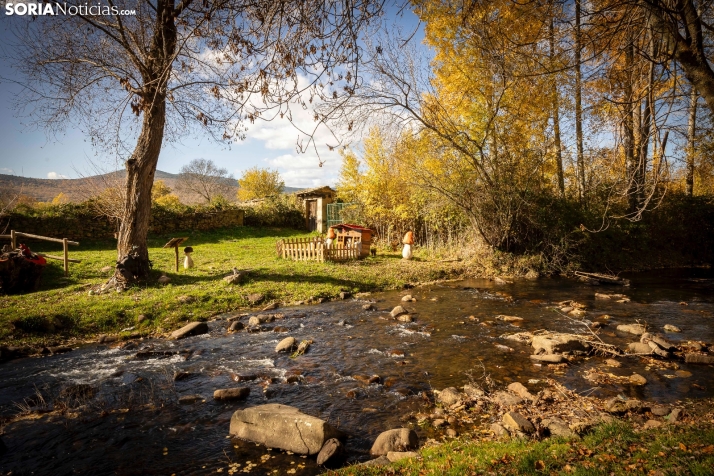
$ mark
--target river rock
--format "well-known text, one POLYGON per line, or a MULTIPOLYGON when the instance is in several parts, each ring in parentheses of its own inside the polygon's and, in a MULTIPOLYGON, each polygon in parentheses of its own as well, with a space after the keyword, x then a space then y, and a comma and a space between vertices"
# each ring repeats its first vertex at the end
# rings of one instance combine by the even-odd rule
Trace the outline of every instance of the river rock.
POLYGON ((434 419, 432 422, 433 427, 435 428, 439 428, 447 424, 447 420, 443 419, 434 419))
POLYGON ((541 425, 547 428, 552 436, 559 437, 567 437, 567 438, 575 436, 575 432, 573 432, 567 424, 562 420, 558 418, 547 418, 542 421, 541 425))
POLYGON ((510 432, 504 426, 499 423, 492 423, 490 426, 491 431, 495 434, 496 437, 503 437, 510 436, 510 432))
POLYGON ((213 395, 215 400, 235 400, 247 398, 250 393, 250 387, 235 387, 237 388, 221 389, 215 390, 213 395))
POLYGON ((653 415, 664 417, 671 413, 671 407, 664 405, 654 405, 650 410, 653 415))
POLYGON ((289 352, 294 349, 297 340, 293 337, 287 337, 280 341, 277 345, 275 349, 276 352, 289 352))
POLYGON ((536 354, 556 354, 565 352, 580 351, 586 352, 590 350, 590 345, 568 334, 547 334, 549 335, 538 336, 534 336, 532 343, 536 354))
POLYGON ((192 322, 181 328, 175 331, 170 335, 170 339, 175 340, 180 339, 191 336, 208 333, 209 329, 207 324, 204 322, 192 322))
POLYGON ((413 318, 408 314, 402 314, 397 317, 397 320, 401 322, 409 323, 413 321, 413 318))
POLYGON ((399 428, 386 431, 380 434, 375 441, 370 451, 370 455, 379 456, 385 455, 391 452, 401 452, 416 449, 418 442, 418 437, 415 431, 407 428, 399 428))
POLYGON ((501 315, 497 315, 494 319, 500 320, 504 322, 520 322, 524 320, 523 318, 515 316, 501 315))
POLYGON ((465 394, 470 398, 475 399, 485 396, 485 392, 480 388, 476 387, 477 386, 466 384, 468 385, 464 385, 463 389, 465 394))
POLYGON ((203 396, 195 394, 193 395, 186 395, 182 396, 178 399, 179 404, 192 404, 203 400, 203 396))
POLYGON ((638 324, 625 324, 623 325, 618 325, 617 328, 618 331, 624 332, 640 336, 646 332, 645 326, 638 324))
POLYGON ((714 355, 703 354, 693 353, 686 353, 685 356, 685 363, 706 364, 714 364, 714 355))
POLYGON ((663 328, 665 332, 677 333, 681 332, 681 329, 678 327, 670 324, 666 324, 663 328))
POLYGON ((409 313, 401 306, 397 306, 393 308, 393 309, 390 313, 391 317, 396 318, 396 317, 409 313))
POLYGON ((271 322, 275 321, 274 320, 274 316, 269 314, 258 314, 260 315, 251 316, 249 319, 249 323, 248 321, 249 326, 258 326, 264 323, 271 322))
POLYGON ((263 301, 266 297, 262 294, 258 293, 253 293, 246 296, 246 300, 252 305, 254 305, 258 304, 263 301))
POLYGON ((277 448, 303 455, 311 455, 318 454, 328 440, 332 438, 340 438, 343 434, 323 420, 303 413, 296 408, 290 406, 278 404, 267 404, 236 411, 233 415, 230 424, 230 434, 239 438, 264 445, 271 448, 277 448))
POLYGON ((634 373, 630 378, 629 377, 630 381, 633 385, 637 385, 639 386, 647 384, 647 382, 646 378, 638 374, 634 373))
POLYGON ((340 299, 344 300, 350 298, 352 293, 343 291, 344 292, 340 292, 339 295, 340 299))
POLYGON ((362 309, 366 311, 371 311, 376 310, 376 309, 374 305, 370 303, 371 304, 366 304, 362 305, 362 309))
POLYGON ((518 382, 514 382, 507 386, 509 391, 525 400, 531 401, 531 402, 536 400, 536 397, 528 391, 528 390, 525 386, 518 382))
POLYGON ((494 402, 501 406, 506 407, 517 405, 523 403, 523 399, 517 396, 512 395, 506 392, 500 391, 502 392, 496 392, 491 398, 494 402))
POLYGON ((672 342, 667 339, 663 336, 659 334, 655 334, 650 336, 650 341, 655 343, 663 349, 667 351, 672 351, 676 350, 676 345, 672 342))
POLYGON ((404 295, 401 299, 402 302, 412 302, 417 300, 410 294, 404 295))
POLYGON ((568 360, 561 354, 536 354, 530 356, 530 359, 540 363, 546 363, 559 364, 568 360))
POLYGON ((638 342, 628 344, 627 351, 634 354, 651 354, 651 349, 649 345, 638 342))
POLYGON ((229 332, 236 332, 244 329, 246 327, 245 326, 242 322, 238 321, 233 321, 230 325, 228 329, 229 332))
POLYGON ((386 456, 389 461, 393 463, 401 460, 406 459, 412 458, 414 459, 418 458, 418 453, 411 451, 401 452, 389 451, 386 456))
POLYGON ((343 455, 344 451, 344 447, 340 441, 336 438, 329 438, 325 443, 318 454, 317 459, 317 465, 324 465, 329 462, 333 462, 339 459, 343 455))
POLYGON ((438 394, 437 400, 441 403, 446 406, 450 406, 461 401, 462 396, 455 387, 449 387, 440 391, 438 394))
POLYGON ((571 316, 574 317, 582 317, 586 315, 587 313, 585 310, 581 309, 574 309, 567 313, 571 316))
POLYGON ((683 415, 683 410, 680 408, 676 408, 671 411, 671 412, 667 417, 668 422, 670 423, 674 423, 679 420, 680 420, 683 415))
POLYGON ((263 312, 274 310, 278 308, 280 303, 274 302, 270 304, 269 304, 262 309, 263 312))
POLYGON ((654 354, 666 359, 671 357, 671 354, 667 351, 660 347, 654 340, 651 340, 647 342, 647 344, 650 348, 653 354, 654 354))
POLYGON ((527 419, 522 415, 516 412, 509 412, 503 415, 502 422, 503 425, 510 430, 515 431, 520 431, 529 434, 534 432, 535 428, 533 424, 527 419))
POLYGON ((622 364, 618 361, 614 359, 610 358, 611 359, 606 359, 605 362, 606 365, 611 367, 618 368, 622 366, 622 364))
POLYGON ((642 409, 642 404, 640 401, 633 399, 627 400, 623 400, 617 397, 615 397, 605 402, 605 411, 612 414, 620 414, 625 413, 629 411, 638 411, 642 409))

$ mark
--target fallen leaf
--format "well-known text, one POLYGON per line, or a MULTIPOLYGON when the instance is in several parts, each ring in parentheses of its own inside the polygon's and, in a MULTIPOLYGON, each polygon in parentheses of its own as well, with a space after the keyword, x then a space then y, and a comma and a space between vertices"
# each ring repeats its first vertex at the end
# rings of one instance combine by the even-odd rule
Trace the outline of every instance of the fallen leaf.
POLYGON ((679 448, 683 451, 688 451, 687 446, 680 442, 679 444, 679 448))
POLYGON ((540 460, 539 460, 535 462, 535 469, 540 471, 545 469, 545 465, 544 461, 540 460))

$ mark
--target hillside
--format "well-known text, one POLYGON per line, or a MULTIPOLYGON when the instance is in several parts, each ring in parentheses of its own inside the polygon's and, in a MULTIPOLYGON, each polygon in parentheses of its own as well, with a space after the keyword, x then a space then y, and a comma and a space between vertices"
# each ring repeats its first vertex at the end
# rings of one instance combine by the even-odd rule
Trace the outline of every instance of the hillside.
MULTIPOLYGON (((48 202, 61 193, 65 194, 70 201, 77 202, 82 201, 95 194, 99 190, 111 186, 121 185, 125 174, 124 170, 111 173, 76 179, 46 179, 22 177, 13 175, 0 174, 0 188, 3 192, 15 194, 19 193, 36 201, 48 202)), ((157 170, 155 176, 155 180, 162 180, 170 188, 176 191, 183 202, 190 203, 197 201, 195 197, 185 195, 175 189, 179 175, 157 170)), ((238 189, 236 179, 226 178, 226 184, 231 190, 231 198, 235 197, 238 189)), ((285 193, 291 193, 303 189, 298 187, 285 187, 285 193)))

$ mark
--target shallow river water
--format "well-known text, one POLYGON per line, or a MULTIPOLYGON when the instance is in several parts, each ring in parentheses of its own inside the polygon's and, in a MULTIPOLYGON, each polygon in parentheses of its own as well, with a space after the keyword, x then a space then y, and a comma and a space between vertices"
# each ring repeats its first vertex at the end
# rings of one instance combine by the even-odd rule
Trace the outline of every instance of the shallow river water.
POLYGON ((588 357, 560 371, 530 362, 531 347, 500 337, 513 332, 542 330, 585 333, 583 325, 552 310, 555 302, 573 299, 587 305, 585 319, 609 323, 599 332, 603 341, 623 347, 637 339, 614 330, 618 324, 643 321, 659 332, 664 324, 676 324, 683 332, 667 335, 672 341, 693 340, 714 343, 714 273, 710 270, 686 270, 630 275, 631 287, 591 286, 565 279, 516 280, 513 284, 497 285, 487 279, 452 282, 305 307, 277 309, 286 316, 264 327, 284 326, 289 332, 226 333, 228 315, 209 323, 210 333, 178 341, 140 340, 134 350, 93 343, 66 354, 17 360, 0 365, 0 416, 7 417, 23 410, 65 405, 68 412, 37 415, 7 424, 0 439, 6 448, 0 455, 0 474, 205 474, 316 474, 324 471, 311 459, 234 440, 228 437, 230 415, 237 409, 267 403, 288 404, 328 421, 348 434, 347 447, 352 462, 366 460, 372 441, 381 431, 409 424, 405 416, 425 406, 424 391, 462 385, 486 373, 499 384, 534 381, 554 377, 570 389, 599 396, 621 395, 657 401, 714 396, 714 367, 677 363, 679 371, 647 365, 639 358, 623 358, 623 367, 606 371, 621 375, 641 374, 649 381, 645 386, 596 386, 581 376, 590 368, 602 365, 604 357, 588 357), (276 344, 287 336, 315 341, 306 354, 295 358, 274 352, 276 344), (248 385, 251 395, 241 402, 216 402, 212 397, 214 389, 248 385), (401 303, 413 314, 414 322, 403 324, 389 318, 389 310, 401 303), (632 301, 628 303, 594 299, 595 292, 625 293, 632 301), (500 313, 524 318, 518 326, 493 319, 500 313), (191 404, 178 404, 179 396, 199 394, 204 400, 191 404), (367 384, 353 377, 379 375, 379 383, 367 384), (172 380, 176 371, 190 372, 186 379, 172 380), (372 301, 378 311, 364 311, 361 306, 372 301), (414 295, 416 302, 400 302, 404 294, 414 295), (238 383, 237 377, 251 375, 257 379, 238 383), (298 382, 285 384, 287 377, 301 375, 298 382))

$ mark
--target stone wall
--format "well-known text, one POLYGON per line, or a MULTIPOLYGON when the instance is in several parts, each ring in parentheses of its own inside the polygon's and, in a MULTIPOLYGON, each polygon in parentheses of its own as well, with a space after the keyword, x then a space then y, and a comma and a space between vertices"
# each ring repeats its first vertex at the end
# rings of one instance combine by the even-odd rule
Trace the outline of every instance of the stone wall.
MULTIPOLYGON (((6 215, 0 216, 0 232, 9 223, 6 233, 9 234, 11 229, 16 231, 44 236, 76 240, 113 239, 118 228, 118 224, 115 220, 104 217, 98 217, 92 214, 69 216, 54 216, 38 217, 13 213, 6 215)), ((223 210, 211 210, 191 211, 179 213, 160 210, 153 212, 149 230, 150 234, 158 235, 169 234, 179 231, 207 231, 222 228, 244 226, 244 210, 231 208, 223 210)))

